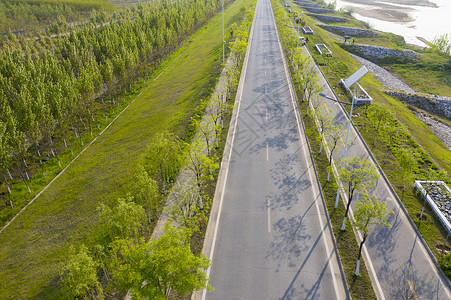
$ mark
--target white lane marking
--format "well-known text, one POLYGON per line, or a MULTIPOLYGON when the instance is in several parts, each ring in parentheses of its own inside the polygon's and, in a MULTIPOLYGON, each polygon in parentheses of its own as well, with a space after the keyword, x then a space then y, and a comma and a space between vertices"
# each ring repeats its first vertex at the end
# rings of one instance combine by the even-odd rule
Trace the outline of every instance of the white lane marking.
POLYGON ((266 116, 265 117, 267 122, 268 120, 268 116, 269 118, 268 113, 268 109, 266 106, 266 116))
POLYGON ((266 150, 266 160, 269 161, 269 145, 267 141, 267 143, 266 147, 267 145, 266 150))
MULTIPOLYGON (((210 261, 213 261, 215 247, 219 225, 220 220, 226 185, 228 177, 229 166, 236 134, 237 124, 241 103, 243 91, 243 87, 245 80, 247 72, 247 66, 249 58, 249 54, 251 47, 253 38, 252 38, 255 25, 256 16, 260 1, 258 1, 256 7, 254 15, 254 19, 251 30, 249 35, 249 39, 248 48, 246 52, 245 59, 243 66, 244 73, 242 76, 241 88, 239 97, 238 101, 237 112, 233 130, 232 138, 229 153, 226 164, 225 169, 224 179, 222 187, 219 205, 218 211, 218 215, 215 226, 213 235, 213 239, 210 253, 209 257, 210 261)), ((202 300, 205 300, 207 291, 205 288, 202 292, 202 300)), ((206 276, 208 279, 211 271, 211 265, 207 270, 206 276)))
MULTIPOLYGON (((276 34, 280 52, 282 57, 285 73, 289 88, 291 98, 293 107, 295 114, 299 135, 303 141, 304 146, 306 144, 305 137, 301 133, 300 122, 298 116, 298 112, 297 112, 294 98, 292 88, 290 84, 290 77, 287 69, 285 57, 284 57, 279 35, 275 21, 274 13, 272 11, 272 5, 270 8, 272 13, 272 17, 273 23, 276 29, 276 34)), ((337 297, 339 297, 338 286, 336 281, 334 268, 332 261, 329 265, 331 272, 334 287, 337 297)), ((320 210, 319 211, 318 201, 315 201, 316 207, 321 228, 323 229, 322 235, 325 230, 321 217, 320 210)), ((322 238, 326 249, 327 258, 331 256, 331 252, 327 243, 326 238, 322 238)), ((312 168, 309 168, 309 172, 308 172, 310 180, 313 184, 312 176, 311 171, 312 173, 312 168)), ((316 189, 316 185, 312 184, 312 188, 315 194, 320 193, 316 189)), ((304 155, 304 159, 307 161, 306 147, 303 147, 304 155)))
POLYGON ((268 223, 268 233, 271 233, 271 225, 270 210, 270 198, 268 198, 267 201, 267 207, 268 223))

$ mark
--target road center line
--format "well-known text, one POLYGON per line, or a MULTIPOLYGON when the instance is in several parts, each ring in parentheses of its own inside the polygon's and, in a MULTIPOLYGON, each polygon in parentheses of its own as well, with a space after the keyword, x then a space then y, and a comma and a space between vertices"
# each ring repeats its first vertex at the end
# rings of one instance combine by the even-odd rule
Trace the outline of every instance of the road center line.
POLYGON ((271 233, 271 226, 270 211, 270 198, 267 198, 267 207, 268 223, 268 232, 271 233))
POLYGON ((267 141, 266 154, 266 160, 269 161, 269 145, 267 141))

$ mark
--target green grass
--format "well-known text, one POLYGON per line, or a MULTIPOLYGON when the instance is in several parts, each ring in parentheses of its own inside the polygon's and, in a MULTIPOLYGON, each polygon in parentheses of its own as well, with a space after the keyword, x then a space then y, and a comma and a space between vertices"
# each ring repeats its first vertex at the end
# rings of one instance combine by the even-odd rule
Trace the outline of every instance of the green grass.
MULTIPOLYGON (((97 217, 96 207, 102 202, 108 203, 125 194, 132 174, 153 134, 161 130, 168 130, 181 135, 185 134, 188 121, 199 103, 210 94, 217 80, 220 71, 221 43, 221 19, 219 14, 187 42, 186 49, 178 60, 155 81, 151 81, 141 95, 105 133, 71 166, 37 200, 4 231, 0 235, 0 298, 58 298, 58 273, 62 262, 66 260, 70 246, 76 247, 83 243, 94 244, 99 237, 95 236, 97 217)), ((237 0, 226 9, 226 27, 240 17, 240 8, 245 5, 243 0, 237 0)))

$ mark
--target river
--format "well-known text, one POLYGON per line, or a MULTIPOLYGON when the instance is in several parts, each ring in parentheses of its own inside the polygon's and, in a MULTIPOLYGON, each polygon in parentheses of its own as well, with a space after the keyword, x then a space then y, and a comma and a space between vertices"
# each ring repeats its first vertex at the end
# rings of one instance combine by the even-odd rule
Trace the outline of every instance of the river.
MULTIPOLYGON (((337 9, 343 8, 348 9, 352 9, 354 17, 365 22, 369 23, 371 27, 377 30, 394 33, 403 36, 407 43, 423 46, 426 45, 418 37, 431 41, 436 37, 446 34, 451 35, 451 0, 388 0, 384 1, 370 0, 336 0, 337 9)), ((324 0, 328 3, 334 2, 334 0, 324 0)))

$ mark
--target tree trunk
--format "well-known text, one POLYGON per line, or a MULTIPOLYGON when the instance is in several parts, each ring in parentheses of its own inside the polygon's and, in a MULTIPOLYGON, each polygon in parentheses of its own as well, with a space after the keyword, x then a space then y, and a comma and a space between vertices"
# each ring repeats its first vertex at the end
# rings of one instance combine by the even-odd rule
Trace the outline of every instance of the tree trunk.
POLYGON ((352 200, 353 195, 350 195, 349 200, 346 207, 346 210, 343 222, 341 229, 341 231, 344 231, 345 229, 347 217, 350 207, 352 200))
POLYGON ((4 176, 5 182, 5 184, 9 193, 10 195, 11 193, 11 191, 7 182, 7 178, 5 174, 4 176))
POLYGON ((367 234, 364 234, 362 242, 360 244, 358 257, 356 269, 355 275, 358 276, 359 276, 360 263, 361 255, 364 242, 365 243, 367 236, 367 234))

